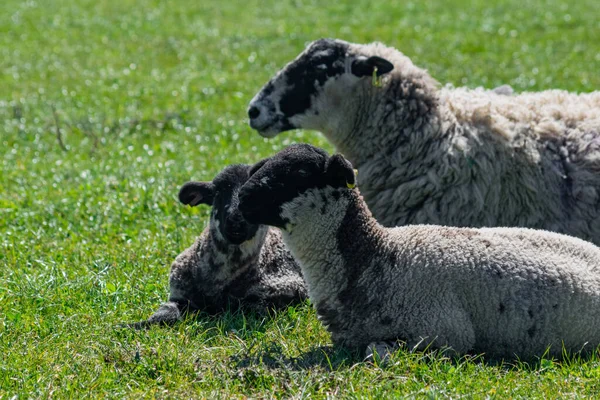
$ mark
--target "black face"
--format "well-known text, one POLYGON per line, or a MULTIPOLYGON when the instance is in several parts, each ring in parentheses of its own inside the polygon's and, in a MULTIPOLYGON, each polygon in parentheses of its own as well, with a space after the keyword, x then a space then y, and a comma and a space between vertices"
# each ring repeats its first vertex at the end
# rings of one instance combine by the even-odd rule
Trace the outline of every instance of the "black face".
POLYGON ((249 104, 248 113, 250 126, 265 137, 273 137, 279 133, 292 129, 305 127, 293 125, 292 118, 301 115, 316 115, 324 110, 318 110, 314 100, 323 94, 323 88, 326 82, 335 80, 339 77, 348 72, 359 78, 366 77, 371 77, 374 70, 378 76, 390 72, 394 66, 388 61, 380 57, 374 56, 369 57, 358 54, 351 55, 350 71, 346 71, 349 53, 350 43, 339 40, 321 39, 313 42, 294 60, 290 63, 265 85, 249 104))
POLYGON ((307 144, 296 144, 288 147, 275 155, 256 164, 250 171, 250 179, 243 185, 239 195, 240 201, 239 208, 245 219, 253 223, 269 225, 283 228, 289 222, 281 216, 281 206, 297 197, 309 189, 328 186, 337 187, 346 187, 355 185, 355 177, 351 164, 340 155, 335 155, 331 157, 323 150, 307 144))
POLYGON ((294 126, 289 119, 295 115, 304 113, 311 108, 312 100, 327 80, 344 73, 345 65, 344 63, 348 47, 347 43, 330 39, 321 39, 314 42, 295 60, 285 67, 281 74, 266 84, 251 102, 248 111, 251 127, 270 136, 270 132, 281 132, 299 127, 294 126), (278 95, 273 95, 276 90, 278 95))
POLYGON ((239 203, 239 193, 242 186, 248 179, 250 166, 246 165, 233 165, 227 167, 210 182, 188 182, 180 189, 179 198, 182 203, 194 206, 201 203, 212 205, 211 219, 211 229, 216 228, 212 226, 215 221, 220 233, 229 244, 238 245, 253 238, 259 228, 257 224, 250 223, 244 219, 238 207, 239 203))
POLYGON ((311 107, 311 97, 315 95, 320 87, 330 78, 341 75, 344 71, 344 62, 348 45, 344 43, 334 41, 330 39, 322 39, 313 43, 303 56, 286 68, 285 75, 287 77, 288 89, 281 98, 280 103, 280 109, 283 114, 287 116, 291 116, 302 113, 311 107))

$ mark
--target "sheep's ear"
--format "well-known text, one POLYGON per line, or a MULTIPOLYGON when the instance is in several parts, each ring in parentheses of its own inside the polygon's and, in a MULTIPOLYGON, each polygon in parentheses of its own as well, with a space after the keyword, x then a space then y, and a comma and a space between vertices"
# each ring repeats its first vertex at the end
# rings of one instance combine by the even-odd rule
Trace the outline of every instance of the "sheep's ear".
POLYGON ((392 63, 385 59, 381 57, 376 56, 372 56, 368 58, 361 56, 352 62, 351 69, 352 74, 358 77, 372 76, 376 67, 377 70, 376 75, 380 76, 389 72, 393 70, 394 67, 392 63))
POLYGON ((339 154, 335 154, 327 160, 326 173, 329 179, 329 183, 336 187, 343 187, 354 188, 356 184, 356 179, 354 170, 351 163, 339 154))
POLYGON ((262 160, 253 165, 250 169, 248 173, 249 177, 250 177, 260 169, 270 158, 266 158, 262 160))
POLYGON ((179 199, 181 203, 189 205, 193 207, 199 204, 207 204, 212 206, 215 188, 212 182, 196 182, 192 181, 184 184, 179 191, 179 199))

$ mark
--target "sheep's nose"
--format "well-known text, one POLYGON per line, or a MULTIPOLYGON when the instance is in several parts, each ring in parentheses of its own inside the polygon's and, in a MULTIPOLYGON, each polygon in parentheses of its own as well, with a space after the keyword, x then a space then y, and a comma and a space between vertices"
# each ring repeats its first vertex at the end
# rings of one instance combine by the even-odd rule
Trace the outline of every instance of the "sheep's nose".
POLYGON ((251 106, 248 111, 248 115, 250 119, 254 119, 260 116, 260 112, 259 108, 255 106, 251 106))

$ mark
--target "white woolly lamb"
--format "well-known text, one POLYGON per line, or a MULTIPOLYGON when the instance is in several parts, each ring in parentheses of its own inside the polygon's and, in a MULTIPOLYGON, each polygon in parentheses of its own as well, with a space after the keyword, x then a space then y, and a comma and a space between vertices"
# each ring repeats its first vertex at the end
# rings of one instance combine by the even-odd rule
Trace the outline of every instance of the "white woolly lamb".
POLYGON ((249 165, 229 165, 216 176, 212 182, 189 182, 182 186, 179 195, 180 202, 193 206, 207 204, 212 206, 210 224, 192 246, 180 254, 172 264, 170 275, 170 298, 148 320, 132 325, 139 328, 155 324, 171 324, 180 319, 185 312, 203 311, 212 314, 240 307, 262 312, 268 308, 280 308, 307 299, 307 292, 300 268, 283 243, 280 232, 267 226, 249 223, 243 219, 238 208, 238 193, 243 183, 248 179, 249 165))
POLYGON ((268 224, 282 229, 284 241, 300 265, 308 287, 309 296, 321 320, 331 333, 334 343, 355 348, 383 348, 378 344, 402 339, 412 348, 431 344, 434 348, 450 348, 459 354, 467 352, 484 353, 490 357, 531 359, 544 354, 548 348, 550 356, 561 357, 563 348, 569 353, 594 351, 600 343, 600 248, 577 238, 546 231, 523 228, 463 228, 428 225, 383 228, 372 216, 355 186, 352 165, 340 155, 328 156, 326 152, 308 145, 294 145, 254 166, 250 178, 240 190, 240 211, 249 222, 268 224))
POLYGON ((336 40, 322 39, 312 43, 294 60, 286 66, 254 97, 249 106, 250 125, 266 138, 293 128, 317 129, 360 170, 358 179, 364 198, 377 220, 388 227, 416 223, 430 223, 458 226, 519 226, 544 229, 570 234, 600 244, 600 92, 576 94, 559 90, 514 94, 509 86, 490 90, 443 87, 399 51, 379 43, 363 45, 336 40))

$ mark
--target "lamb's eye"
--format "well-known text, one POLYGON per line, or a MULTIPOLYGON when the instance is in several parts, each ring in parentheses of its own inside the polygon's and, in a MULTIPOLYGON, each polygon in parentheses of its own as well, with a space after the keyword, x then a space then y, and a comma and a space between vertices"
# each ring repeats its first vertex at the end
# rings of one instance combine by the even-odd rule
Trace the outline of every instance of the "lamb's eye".
POLYGON ((310 174, 309 173, 307 170, 303 169, 299 169, 295 171, 296 175, 300 176, 301 177, 306 177, 310 174))

